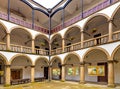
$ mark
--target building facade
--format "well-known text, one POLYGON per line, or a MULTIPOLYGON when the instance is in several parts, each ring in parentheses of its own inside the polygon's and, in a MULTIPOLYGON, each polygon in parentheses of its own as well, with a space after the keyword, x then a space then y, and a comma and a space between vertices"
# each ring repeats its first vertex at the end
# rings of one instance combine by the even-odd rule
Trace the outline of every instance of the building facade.
MULTIPOLYGON (((21 79, 30 79, 31 82, 35 82, 35 79, 43 77, 50 80, 73 81, 77 81, 84 84, 88 82, 99 83, 104 83, 109 86, 113 87, 118 84, 120 84, 120 70, 119 72, 120 66, 120 56, 119 58, 120 52, 120 30, 119 32, 120 27, 119 22, 120 24, 120 4, 119 0, 101 0, 101 2, 95 2, 92 7, 86 8, 80 14, 76 11, 75 16, 72 12, 73 17, 71 18, 66 15, 61 15, 64 17, 59 25, 54 25, 55 23, 49 18, 42 15, 42 11, 34 11, 34 13, 29 16, 30 12, 33 13, 33 7, 31 10, 29 2, 26 4, 25 0, 19 1, 21 0, 6 0, 4 1, 0 0, 0 2, 4 2, 4 6, 0 4, 0 83, 6 85, 10 85, 12 80, 21 79), (44 17, 48 22, 47 26, 40 21, 44 21, 44 17), (103 75, 98 75, 99 69, 101 67, 100 74, 102 70, 103 75), (14 5, 14 1, 16 4, 18 5, 14 5), (26 14, 20 14, 24 12, 26 14)), ((75 1, 71 1, 62 11, 60 14, 63 12, 67 13, 65 9, 69 10, 71 5, 76 5, 74 4, 69 4, 75 1)), ((58 15, 55 14, 53 17, 55 19, 58 15)), ((78 5, 79 9, 81 7, 78 5)))

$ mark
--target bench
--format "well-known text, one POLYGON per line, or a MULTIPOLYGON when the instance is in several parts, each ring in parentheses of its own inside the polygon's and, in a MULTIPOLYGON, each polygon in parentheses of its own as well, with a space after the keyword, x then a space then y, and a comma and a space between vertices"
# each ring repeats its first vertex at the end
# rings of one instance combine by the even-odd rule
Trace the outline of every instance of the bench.
POLYGON ((45 80, 45 77, 37 77, 39 78, 35 78, 35 82, 41 82, 45 80))
POLYGON ((11 80, 11 85, 20 84, 29 83, 30 81, 30 79, 13 79, 15 80, 11 80))

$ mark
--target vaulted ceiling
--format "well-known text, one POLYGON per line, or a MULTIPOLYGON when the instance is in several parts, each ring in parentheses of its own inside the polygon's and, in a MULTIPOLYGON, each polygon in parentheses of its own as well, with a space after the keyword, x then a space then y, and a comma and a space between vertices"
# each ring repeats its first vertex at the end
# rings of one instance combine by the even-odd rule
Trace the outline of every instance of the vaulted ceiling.
MULTIPOLYGON (((32 10, 31 6, 21 1, 24 1, 22 0, 10 0, 10 11, 11 15, 15 15, 16 17, 24 19, 24 20, 32 22, 32 10)), ((64 20, 66 21, 81 13, 82 9, 82 0, 73 0, 65 7, 64 12, 64 20)), ((48 29, 49 27, 49 20, 48 16, 46 16, 43 12, 36 10, 35 9, 34 14, 35 15, 34 20, 35 24, 37 24, 43 27, 48 29)), ((53 28, 63 22, 62 21, 63 10, 60 10, 56 12, 52 17, 52 28, 53 28)), ((83 10, 85 11, 91 8, 104 1, 105 0, 83 0, 83 10)), ((8 0, 0 0, 0 9, 1 11, 5 11, 7 13, 8 4, 8 0)), ((52 8, 52 12, 56 11, 58 8, 66 2, 69 0, 62 0, 62 2, 58 5, 56 7, 52 8)), ((47 9, 42 6, 35 3, 37 7, 38 7, 47 13, 48 13, 47 9)), ((31 0, 23 0, 26 1, 33 1, 31 0)))

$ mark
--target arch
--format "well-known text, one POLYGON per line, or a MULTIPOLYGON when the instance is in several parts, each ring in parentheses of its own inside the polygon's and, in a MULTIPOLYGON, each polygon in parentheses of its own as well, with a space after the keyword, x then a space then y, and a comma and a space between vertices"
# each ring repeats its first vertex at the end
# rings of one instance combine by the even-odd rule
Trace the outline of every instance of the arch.
POLYGON ((80 63, 81 59, 79 55, 77 53, 73 52, 72 53, 68 53, 65 57, 63 61, 63 63, 64 65, 67 59, 68 56, 69 58, 69 55, 75 55, 79 60, 80 63))
POLYGON ((37 33, 39 34, 35 35, 34 39, 36 39, 36 37, 40 36, 40 35, 44 37, 45 37, 46 40, 49 41, 49 39, 45 34, 41 34, 37 33))
POLYGON ((21 29, 27 31, 31 37, 32 39, 33 37, 30 31, 25 28, 18 26, 14 26, 16 27, 12 27, 10 30, 10 34, 14 29, 21 29))
POLYGON ((111 55, 111 60, 114 60, 114 56, 117 51, 120 47, 120 45, 118 45, 113 51, 111 55))
POLYGON ((36 65, 37 61, 41 59, 44 59, 47 63, 49 66, 49 62, 47 58, 45 57, 39 57, 35 60, 34 65, 36 65))
POLYGON ((101 51, 104 52, 107 57, 107 60, 111 59, 110 58, 110 56, 108 52, 104 49, 100 47, 95 47, 91 48, 85 52, 85 53, 82 58, 84 62, 84 60, 86 55, 92 51, 92 50, 96 50, 96 49, 101 51))
POLYGON ((113 19, 115 15, 120 8, 120 5, 118 5, 118 6, 113 13, 111 17, 111 19, 113 19))
POLYGON ((83 28, 83 31, 85 27, 89 21, 98 16, 102 16, 106 18, 108 20, 111 18, 107 15, 102 13, 98 13, 88 18, 86 22, 84 24, 82 28, 83 28))
POLYGON ((73 26, 67 29, 64 34, 63 37, 64 39, 65 37, 65 36, 69 30, 72 30, 70 29, 76 27, 80 29, 81 32, 81 27, 77 25, 76 25, 74 26, 73 26))
POLYGON ((51 59, 50 63, 52 66, 53 61, 56 59, 58 59, 61 63, 62 65, 62 61, 60 57, 59 56, 55 56, 51 59))
POLYGON ((4 28, 6 33, 10 33, 9 32, 7 28, 4 23, 0 21, 0 23, 3 27, 4 28))
POLYGON ((54 39, 57 35, 61 37, 62 39, 62 35, 59 33, 54 34, 51 38, 51 43, 52 43, 54 39))
POLYGON ((5 65, 8 65, 9 63, 6 57, 1 53, 0 52, 0 56, 4 59, 1 59, 4 61, 5 65))
POLYGON ((22 56, 26 57, 31 63, 33 65, 34 65, 32 59, 28 56, 24 54, 17 54, 15 55, 11 58, 9 62, 11 66, 12 61, 17 57, 22 56))

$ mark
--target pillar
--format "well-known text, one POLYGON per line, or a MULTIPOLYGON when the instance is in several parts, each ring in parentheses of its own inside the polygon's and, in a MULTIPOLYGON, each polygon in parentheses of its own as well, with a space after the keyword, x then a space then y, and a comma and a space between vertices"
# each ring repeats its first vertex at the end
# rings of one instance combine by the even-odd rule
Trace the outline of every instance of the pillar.
POLYGON ((31 82, 34 82, 34 78, 35 72, 35 66, 31 66, 31 82))
POLYGON ((62 77, 61 81, 63 81, 64 83, 65 79, 65 65, 62 65, 62 77))
POLYGON ((49 66, 49 81, 53 80, 52 79, 52 66, 49 66))
POLYGON ((108 63, 108 86, 111 87, 115 87, 114 80, 114 61, 113 60, 109 60, 108 63))
POLYGON ((109 42, 113 41, 112 40, 112 36, 113 30, 112 31, 113 25, 112 24, 112 20, 110 20, 109 23, 109 28, 108 26, 109 32, 109 42))
POLYGON ((11 71, 10 70, 10 65, 6 65, 5 68, 5 86, 9 86, 10 84, 11 71))
POLYGON ((84 34, 82 30, 81 33, 81 48, 85 47, 84 46, 84 42, 83 44, 84 38, 84 34))
POLYGON ((84 63, 80 63, 80 83, 83 84, 85 83, 85 64, 84 63))
POLYGON ((10 50, 10 33, 7 33, 7 50, 10 50))
POLYGON ((33 38, 32 41, 32 53, 35 53, 35 43, 33 38))
POLYGON ((63 37, 62 42, 62 52, 64 53, 65 41, 63 37))

